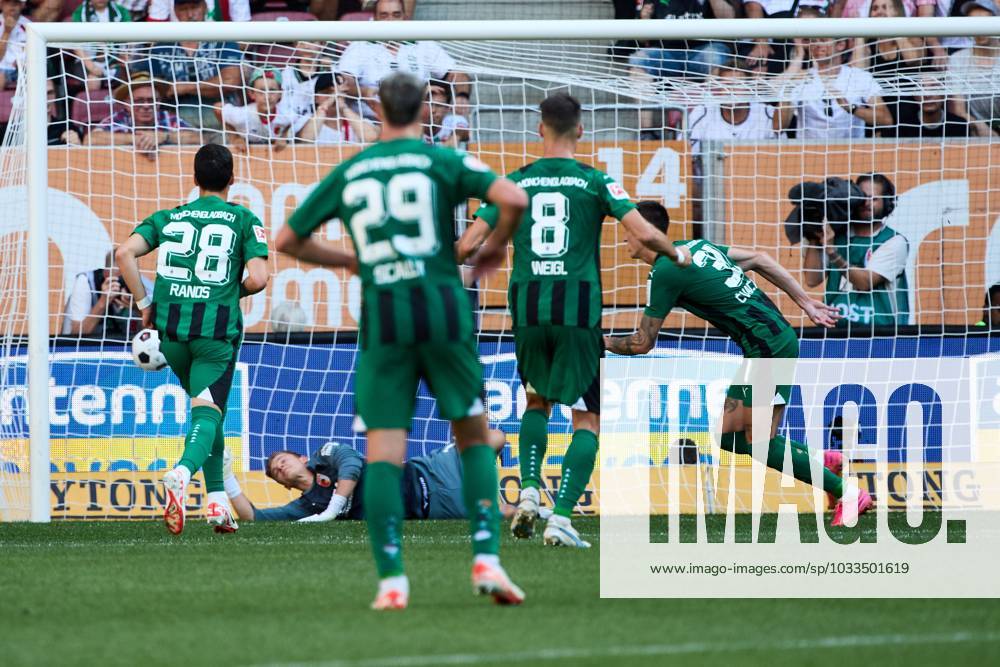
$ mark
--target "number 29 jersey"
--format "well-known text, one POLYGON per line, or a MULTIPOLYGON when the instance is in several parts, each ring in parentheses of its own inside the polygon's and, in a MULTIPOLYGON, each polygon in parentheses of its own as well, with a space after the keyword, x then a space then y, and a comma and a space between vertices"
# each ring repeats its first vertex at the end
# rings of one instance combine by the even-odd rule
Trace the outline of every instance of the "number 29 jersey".
MULTIPOLYGON (((588 165, 566 158, 542 158, 510 174, 508 178, 527 191, 531 202, 513 239, 514 251, 513 267, 508 290, 508 298, 514 327, 549 325, 592 328, 601 326, 602 294, 600 268, 600 248, 602 224, 607 215, 620 219, 635 208, 623 187, 606 174, 588 165)), ((483 206, 475 214, 492 227, 496 225, 498 212, 494 206, 483 206)))
POLYGON ((242 206, 224 201, 219 196, 209 195, 175 208, 156 212, 141 222, 132 232, 143 237, 152 248, 157 249, 157 271, 153 297, 155 327, 170 340, 185 342, 197 338, 237 341, 242 335, 242 315, 239 305, 241 279, 246 262, 255 257, 266 258, 268 254, 267 237, 261 222, 251 211, 242 206))
POLYGON ((427 145, 418 139, 403 138, 374 144, 336 167, 290 217, 287 224, 302 239, 329 219, 338 218, 346 225, 357 255, 362 288, 360 332, 362 348, 469 340, 475 331, 471 305, 461 279, 455 256, 455 207, 473 197, 483 199, 497 175, 476 158, 447 148, 427 145))

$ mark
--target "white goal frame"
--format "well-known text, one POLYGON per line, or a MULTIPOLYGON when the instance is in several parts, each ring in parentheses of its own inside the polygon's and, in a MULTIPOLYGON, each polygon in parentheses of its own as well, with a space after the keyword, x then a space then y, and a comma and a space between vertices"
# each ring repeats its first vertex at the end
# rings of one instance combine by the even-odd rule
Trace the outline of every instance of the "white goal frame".
POLYGON ((343 41, 366 40, 554 40, 685 39, 902 37, 1000 35, 1000 17, 971 19, 963 17, 931 18, 906 18, 870 19, 717 19, 702 21, 570 20, 493 21, 166 23, 31 23, 27 29, 25 72, 26 90, 26 186, 28 202, 28 403, 30 438, 30 522, 51 521, 50 488, 49 394, 48 223, 46 207, 47 175, 46 48, 49 43, 72 43, 98 41, 169 42, 182 40, 269 41, 322 40, 343 41))

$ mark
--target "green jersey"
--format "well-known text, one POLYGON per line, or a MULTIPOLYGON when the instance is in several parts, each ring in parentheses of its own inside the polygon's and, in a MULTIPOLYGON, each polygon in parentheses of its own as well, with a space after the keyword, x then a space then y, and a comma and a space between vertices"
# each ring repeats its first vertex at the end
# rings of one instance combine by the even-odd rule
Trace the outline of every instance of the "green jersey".
POLYGON ((143 237, 152 248, 158 248, 157 274, 153 297, 155 327, 170 340, 187 341, 198 338, 237 340, 242 334, 242 315, 239 305, 242 274, 247 261, 255 257, 266 258, 268 254, 267 239, 262 223, 250 210, 211 194, 173 209, 155 212, 136 227, 134 233, 143 237))
POLYGON ((858 236, 836 235, 834 242, 843 257, 847 257, 849 267, 863 267, 884 277, 885 281, 874 289, 867 291, 853 290, 844 269, 827 268, 826 303, 838 308, 842 317, 838 325, 890 326, 907 324, 909 315, 908 286, 905 271, 909 245, 904 237, 888 227, 884 226, 873 236, 858 236))
POLYGON ((339 218, 345 223, 355 248, 362 283, 361 342, 363 350, 373 346, 466 340, 475 333, 472 309, 455 260, 454 208, 471 197, 482 199, 497 176, 480 160, 449 148, 427 145, 418 139, 399 139, 375 144, 339 165, 326 177, 289 219, 288 226, 302 239, 329 219, 339 218))
MULTIPOLYGON (((512 173, 508 177, 529 193, 530 204, 513 239, 514 257, 508 297, 514 327, 542 325, 563 325, 591 328, 600 326, 602 306, 600 263, 601 228, 606 215, 620 219, 635 208, 624 188, 603 172, 572 159, 543 158, 512 173)), ((493 227, 497 223, 498 213, 495 207, 485 206, 475 214, 493 227)))
POLYGON ((674 306, 678 306, 707 321, 730 337, 743 348, 745 356, 751 358, 789 356, 782 353, 789 342, 795 338, 794 331, 775 305, 739 267, 728 256, 728 247, 701 240, 675 241, 674 246, 683 245, 692 253, 692 265, 682 268, 662 255, 656 259, 648 279, 648 297, 645 315, 652 318, 664 318, 674 306))

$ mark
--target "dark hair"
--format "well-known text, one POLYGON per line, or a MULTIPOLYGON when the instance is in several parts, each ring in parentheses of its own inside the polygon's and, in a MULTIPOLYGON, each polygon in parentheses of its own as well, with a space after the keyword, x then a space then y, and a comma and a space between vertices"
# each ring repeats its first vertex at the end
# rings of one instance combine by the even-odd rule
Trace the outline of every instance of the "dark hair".
POLYGON ((194 173, 195 179, 200 188, 210 192, 220 192, 226 189, 232 181, 234 168, 232 152, 227 148, 219 144, 206 144, 199 149, 195 156, 194 163, 194 173))
POLYGON ((279 450, 271 453, 266 460, 264 470, 266 476, 276 481, 271 469, 272 463, 277 456, 284 454, 288 454, 297 457, 301 456, 297 453, 289 450, 279 450))
POLYGON ((445 94, 447 103, 451 103, 453 99, 453 91, 451 82, 444 80, 431 78, 428 83, 427 98, 430 99, 430 88, 434 87, 442 89, 445 94))
POLYGON ((559 135, 566 135, 575 134, 576 130, 580 123, 581 113, 581 105, 577 99, 566 93, 556 93, 547 97, 540 105, 542 123, 559 135))
POLYGON ((383 79, 379 86, 379 93, 383 114, 383 118, 388 125, 396 127, 404 127, 416 121, 419 116, 422 105, 425 99, 426 86, 414 76, 403 72, 396 72, 383 79))
POLYGON ((637 203, 637 209, 641 215, 657 229, 666 235, 670 222, 669 214, 663 205, 656 201, 644 200, 637 203))
POLYGON ((856 178, 855 183, 860 187, 862 183, 870 181, 874 184, 878 184, 882 186, 883 211, 879 220, 889 216, 894 210, 896 203, 896 193, 894 185, 890 179, 881 173, 862 174, 856 178))

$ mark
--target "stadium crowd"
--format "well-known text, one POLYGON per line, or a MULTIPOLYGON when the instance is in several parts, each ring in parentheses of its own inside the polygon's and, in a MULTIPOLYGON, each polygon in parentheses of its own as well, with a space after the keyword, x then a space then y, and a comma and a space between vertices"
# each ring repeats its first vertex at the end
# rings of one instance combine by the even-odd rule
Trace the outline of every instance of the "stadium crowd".
MULTIPOLYGON (((50 53, 50 75, 55 86, 50 143, 135 144, 148 156, 156 157, 149 143, 196 142, 195 135, 243 149, 249 144, 272 144, 278 149, 291 142, 366 143, 378 137, 379 123, 375 86, 387 73, 402 68, 432 82, 425 114, 428 141, 459 145, 468 140, 475 90, 452 56, 438 42, 423 41, 412 43, 299 43, 266 45, 219 42, 163 44, 139 49, 94 45, 50 53), (152 125, 135 124, 135 118, 149 118, 152 125)), ((642 139, 755 140, 787 137, 830 140, 868 136, 918 138, 988 136, 999 130, 996 97, 990 94, 946 97, 933 75, 989 83, 1000 63, 997 38, 688 41, 684 40, 620 43, 611 51, 628 69, 636 86, 676 86, 690 81, 705 82, 716 94, 714 103, 664 114, 662 109, 640 109, 639 128, 642 139), (794 93, 784 103, 724 102, 768 73, 794 85, 794 93)), ((30 21, 71 21, 75 22, 296 20, 325 19, 394 21, 412 19, 417 0, 47 0, 0 0, 3 21, 0 36, 0 125, 6 124, 25 44, 25 28, 30 21)), ((614 0, 616 17, 643 20, 695 20, 719 18, 821 17, 989 16, 999 13, 993 0, 614 0)))

